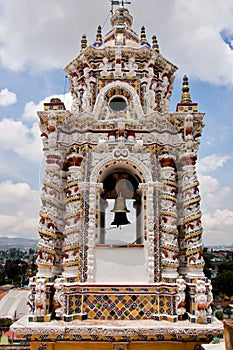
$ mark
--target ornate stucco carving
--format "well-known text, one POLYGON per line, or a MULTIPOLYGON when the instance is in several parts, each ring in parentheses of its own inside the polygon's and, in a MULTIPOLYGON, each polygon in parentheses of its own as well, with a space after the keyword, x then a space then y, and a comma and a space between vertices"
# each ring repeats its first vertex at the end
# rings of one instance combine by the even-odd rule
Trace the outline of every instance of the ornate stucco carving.
MULTIPOLYGON (((195 165, 203 124, 203 113, 195 112, 189 95, 185 89, 189 109, 185 113, 181 102, 176 113, 168 113, 176 67, 161 55, 154 39, 152 47, 148 42, 143 28, 140 39, 131 29, 131 15, 125 10, 119 10, 112 18, 113 27, 103 40, 99 27, 96 42, 88 48, 84 36, 81 53, 66 68, 73 100, 71 112, 65 110, 64 104, 52 101, 44 112, 39 112, 41 133, 46 164, 41 197, 42 204, 40 212, 38 254, 38 274, 30 283, 29 303, 31 316, 46 320, 49 313, 54 312, 57 319, 69 321, 78 316, 82 318, 85 312, 92 318, 147 319, 178 321, 187 313, 198 322, 210 322, 211 285, 203 275, 203 250, 199 187, 195 165), (105 230, 105 208, 106 202, 117 198, 115 181, 109 175, 131 176, 133 187, 132 198, 135 212, 136 240, 131 244, 126 244, 124 248, 140 249, 143 262, 140 266, 146 286, 140 287, 136 283, 124 288, 120 282, 115 286, 113 276, 109 285, 100 287, 97 283, 97 242, 103 244, 101 239, 105 230), (132 298, 132 307, 123 315, 118 308, 119 300, 124 294, 132 298), (119 32, 119 23, 124 27, 126 22, 129 26, 119 32), (108 303, 113 306, 110 314, 108 303), (105 183, 113 181, 112 187, 105 183)), ((101 328, 101 340, 105 336, 140 337, 154 333, 156 326, 144 329, 101 328)), ((74 329, 81 334, 93 334, 93 327, 66 327, 66 333, 73 335, 74 329)), ((113 263, 119 267, 120 257, 113 263)), ((99 329, 95 328, 96 336, 100 337, 99 329)))

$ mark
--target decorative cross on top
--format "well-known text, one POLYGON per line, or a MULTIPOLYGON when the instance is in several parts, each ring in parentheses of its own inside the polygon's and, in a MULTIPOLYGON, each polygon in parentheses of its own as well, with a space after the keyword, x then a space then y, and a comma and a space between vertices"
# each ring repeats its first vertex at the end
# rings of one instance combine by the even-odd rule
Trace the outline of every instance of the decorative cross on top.
POLYGON ((111 13, 113 13, 113 6, 118 6, 122 5, 120 6, 124 7, 124 5, 131 4, 131 2, 126 0, 119 0, 121 1, 114 0, 110 0, 111 4, 111 13))

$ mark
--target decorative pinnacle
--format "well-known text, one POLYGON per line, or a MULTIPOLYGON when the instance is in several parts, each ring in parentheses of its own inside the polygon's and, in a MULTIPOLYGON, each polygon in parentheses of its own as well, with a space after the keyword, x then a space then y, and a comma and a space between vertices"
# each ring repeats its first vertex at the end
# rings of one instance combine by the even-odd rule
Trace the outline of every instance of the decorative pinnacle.
POLYGON ((102 27, 99 25, 97 29, 96 40, 96 42, 102 42, 102 27))
POLYGON ((157 42, 157 37, 154 35, 152 38, 152 47, 154 50, 155 51, 159 53, 160 52, 159 47, 158 40, 157 42))
POLYGON ((81 51, 85 49, 87 46, 87 38, 86 34, 84 34, 82 35, 81 44, 81 51))
POLYGON ((145 28, 143 25, 141 28, 141 32, 140 41, 143 42, 147 42, 146 34, 145 29, 145 28))
POLYGON ((120 9, 120 13, 118 21, 118 25, 122 26, 123 24, 124 26, 124 13, 123 9, 120 9))
POLYGON ((190 88, 189 90, 189 83, 188 78, 185 74, 183 78, 182 94, 181 98, 181 102, 192 102, 191 97, 189 92, 190 88))

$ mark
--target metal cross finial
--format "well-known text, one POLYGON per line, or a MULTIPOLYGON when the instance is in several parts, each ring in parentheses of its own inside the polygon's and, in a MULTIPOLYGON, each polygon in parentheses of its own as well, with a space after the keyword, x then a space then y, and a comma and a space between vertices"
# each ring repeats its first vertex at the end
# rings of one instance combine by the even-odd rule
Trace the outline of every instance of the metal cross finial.
POLYGON ((122 5, 120 6, 124 7, 124 5, 131 4, 131 2, 126 0, 118 0, 120 1, 114 0, 110 0, 111 4, 111 12, 113 15, 113 8, 114 6, 118 6, 122 5))

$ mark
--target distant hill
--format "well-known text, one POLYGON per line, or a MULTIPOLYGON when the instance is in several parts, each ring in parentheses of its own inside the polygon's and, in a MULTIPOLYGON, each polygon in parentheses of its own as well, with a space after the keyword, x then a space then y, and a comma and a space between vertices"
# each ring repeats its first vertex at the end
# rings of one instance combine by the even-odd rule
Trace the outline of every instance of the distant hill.
POLYGON ((36 249, 37 247, 38 240, 36 239, 17 238, 0 237, 0 250, 14 248, 18 248, 23 250, 30 249, 28 248, 36 249))
POLYGON ((208 249, 221 250, 228 250, 233 251, 233 244, 229 245, 215 245, 207 246, 208 249))
MULTIPOLYGON (((35 249, 37 249, 37 245, 40 238, 36 239, 16 238, 0 237, 0 250, 2 249, 3 250, 13 248, 18 248, 24 250, 26 250, 30 248, 35 249)), ((229 250, 233 251, 233 244, 229 245, 211 245, 213 246, 208 245, 207 247, 208 249, 221 250, 229 250)), ((126 242, 119 240, 108 240, 107 244, 126 244, 126 242)))

